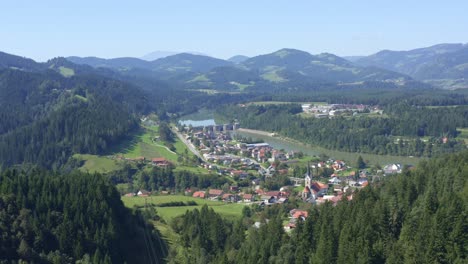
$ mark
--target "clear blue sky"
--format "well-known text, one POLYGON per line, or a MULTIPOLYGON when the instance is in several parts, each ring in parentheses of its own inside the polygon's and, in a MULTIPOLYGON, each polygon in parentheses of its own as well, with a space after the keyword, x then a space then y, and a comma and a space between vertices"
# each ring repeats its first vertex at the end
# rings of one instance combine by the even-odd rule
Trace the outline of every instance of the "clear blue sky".
POLYGON ((249 56, 268 53, 285 47, 299 49, 314 53, 328 52, 340 55, 367 55, 383 49, 406 50, 441 43, 468 43, 468 1, 395 0, 389 1, 333 0, 305 1, 261 0, 209 0, 120 1, 94 0, 66 1, 32 0, 28 1, 16 0, 0 2, 0 50, 42 61, 57 56, 97 56, 106 58, 127 56, 140 57, 154 50, 181 51, 196 51, 222 58, 227 58, 233 55, 242 54, 249 56))

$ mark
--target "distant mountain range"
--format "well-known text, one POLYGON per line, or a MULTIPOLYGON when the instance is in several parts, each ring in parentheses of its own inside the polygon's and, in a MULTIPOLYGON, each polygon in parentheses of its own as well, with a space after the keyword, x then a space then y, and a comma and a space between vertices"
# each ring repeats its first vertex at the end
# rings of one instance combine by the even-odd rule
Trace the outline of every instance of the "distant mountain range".
POLYGON ((208 71, 213 68, 223 66, 231 65, 234 63, 231 62, 202 55, 196 55, 188 53, 181 53, 162 58, 152 61, 147 61, 136 58, 124 58, 104 59, 93 57, 67 57, 66 59, 76 64, 87 65, 97 68, 110 68, 115 70, 126 71, 133 69, 141 69, 159 72, 188 72, 186 71, 203 72, 208 71))
POLYGON ((139 75, 166 81, 190 88, 234 90, 254 89, 260 87, 265 90, 268 85, 273 84, 277 87, 287 88, 299 85, 304 88, 307 84, 326 83, 350 83, 371 81, 384 82, 391 82, 399 85, 412 80, 409 76, 380 68, 360 66, 332 54, 325 53, 317 55, 312 55, 303 51, 291 49, 283 49, 273 53, 250 58, 239 55, 226 60, 217 59, 212 57, 185 53, 174 55, 152 61, 146 61, 134 58, 101 59, 92 57, 85 58, 71 57, 66 58, 75 64, 85 64, 97 68, 110 68, 124 75, 139 75))
POLYGON ((166 83, 176 88, 211 89, 241 91, 248 90, 268 90, 270 86, 280 90, 289 89, 308 89, 325 83, 337 86, 352 85, 373 82, 398 86, 425 86, 430 85, 442 88, 468 88, 468 46, 463 44, 440 44, 435 46, 407 51, 393 51, 385 50, 369 56, 353 56, 344 58, 328 53, 313 55, 304 51, 292 49, 282 49, 272 53, 253 57, 238 55, 226 60, 188 53, 171 54, 167 52, 160 52, 154 55, 169 55, 152 61, 129 57, 106 59, 94 57, 69 57, 65 59, 71 64, 66 66, 63 58, 57 63, 38 64, 29 59, 0 52, 0 67, 33 71, 46 68, 69 74, 68 68, 81 72, 86 72, 141 84, 147 87, 155 83, 166 83))
POLYGON ((445 88, 468 88, 468 52, 468 44, 439 44, 430 47, 422 48, 406 51, 396 51, 384 50, 372 55, 355 60, 355 63, 362 66, 373 66, 397 72, 411 76, 415 79, 427 82, 445 88))
POLYGON ((197 55, 201 55, 206 56, 208 55, 198 52, 194 52, 190 51, 184 52, 166 51, 155 51, 150 53, 149 53, 141 57, 140 59, 148 61, 153 61, 158 59, 163 58, 181 53, 187 53, 197 55))
POLYGON ((228 59, 228 61, 230 61, 234 63, 241 63, 247 60, 248 58, 249 60, 249 57, 242 55, 238 55, 234 56, 228 59))

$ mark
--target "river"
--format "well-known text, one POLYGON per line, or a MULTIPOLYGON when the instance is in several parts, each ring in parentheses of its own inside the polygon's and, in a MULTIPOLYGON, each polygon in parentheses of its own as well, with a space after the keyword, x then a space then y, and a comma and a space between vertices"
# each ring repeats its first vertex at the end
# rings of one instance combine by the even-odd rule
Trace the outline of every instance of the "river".
POLYGON ((319 155, 323 153, 332 158, 344 160, 351 164, 356 161, 360 154, 364 160, 369 162, 372 164, 377 164, 384 165, 390 163, 396 163, 416 165, 419 162, 420 158, 414 157, 392 156, 361 153, 356 153, 339 151, 326 149, 324 148, 303 143, 297 141, 276 136, 265 135, 264 133, 255 133, 244 131, 235 131, 234 133, 241 135, 244 137, 250 137, 254 139, 260 139, 269 144, 276 149, 283 149, 287 151, 295 150, 297 151, 301 151, 306 154, 311 155, 319 155))
MULTIPOLYGON (((258 133, 247 131, 236 131, 232 133, 236 133, 245 137, 249 137, 269 143, 274 149, 283 149, 287 151, 301 151, 308 155, 316 155, 325 154, 330 157, 336 159, 340 159, 352 164, 356 161, 359 155, 361 155, 363 159, 371 164, 378 164, 383 165, 391 163, 396 163, 416 165, 419 162, 420 158, 414 157, 394 156, 359 153, 355 153, 331 150, 320 147, 307 144, 293 140, 274 136, 267 135, 269 132, 261 131, 258 133)), ((214 125, 216 124, 213 113, 207 110, 202 110, 200 112, 182 117, 178 122, 185 125, 199 126, 214 125)))

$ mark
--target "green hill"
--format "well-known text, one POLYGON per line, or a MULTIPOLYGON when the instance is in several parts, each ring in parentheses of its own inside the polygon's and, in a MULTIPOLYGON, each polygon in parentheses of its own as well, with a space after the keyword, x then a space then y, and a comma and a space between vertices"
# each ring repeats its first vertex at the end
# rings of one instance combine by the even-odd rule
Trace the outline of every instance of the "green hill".
POLYGON ((385 50, 369 56, 356 60, 356 64, 364 66, 373 66, 398 72, 409 75, 418 80, 422 80, 444 88, 468 88, 468 82, 464 79, 468 78, 468 46, 461 44, 440 44, 429 47, 406 51, 393 51, 385 50))
POLYGON ((42 171, 21 172, 13 170, 2 172, 0 176, 0 231, 2 235, 0 251, 0 262, 5 263, 74 263, 79 260, 83 263, 148 263, 155 260, 162 261, 166 254, 165 242, 161 239, 159 234, 147 223, 139 213, 132 214, 130 210, 125 208, 115 187, 103 176, 78 173, 63 175, 42 171))
POLYGON ((150 109, 145 93, 138 88, 121 82, 97 76, 71 76, 65 77, 60 74, 50 70, 36 73, 8 69, 0 71, 0 117, 2 121, 0 128, 0 164, 7 165, 26 163, 33 163, 48 167, 57 167, 65 163, 68 158, 74 153, 99 153, 106 150, 109 146, 119 141, 130 131, 138 126, 137 115, 150 109))
POLYGON ((376 68, 368 68, 357 66, 350 62, 340 57, 328 53, 324 53, 317 55, 312 55, 303 51, 291 49, 283 49, 273 53, 259 56, 249 59, 242 64, 252 70, 258 70, 265 76, 277 75, 281 72, 289 72, 299 74, 310 80, 328 82, 345 82, 368 81, 387 81, 410 80, 408 76, 376 68))
POLYGON ((247 60, 248 58, 249 60, 249 57, 242 55, 236 55, 232 57, 227 60, 230 61, 234 63, 241 63, 247 60))

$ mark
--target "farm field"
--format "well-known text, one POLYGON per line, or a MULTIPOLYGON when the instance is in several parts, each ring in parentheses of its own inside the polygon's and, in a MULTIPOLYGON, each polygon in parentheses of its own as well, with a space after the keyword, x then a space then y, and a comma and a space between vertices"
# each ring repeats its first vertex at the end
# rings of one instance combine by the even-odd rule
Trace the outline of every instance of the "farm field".
MULTIPOLYGON (((243 208, 246 204, 227 203, 216 201, 211 201, 206 199, 194 198, 189 196, 177 195, 167 195, 163 196, 150 196, 146 198, 147 203, 159 205, 158 204, 173 202, 183 202, 194 201, 199 205, 193 206, 186 206, 164 207, 156 207, 159 216, 163 218, 165 221, 169 221, 175 217, 179 216, 183 214, 188 210, 192 210, 196 208, 201 209, 202 206, 206 204, 216 212, 229 219, 234 219, 240 216, 243 208)), ((122 197, 122 200, 125 206, 129 208, 133 208, 135 206, 145 206, 145 197, 122 197)))

